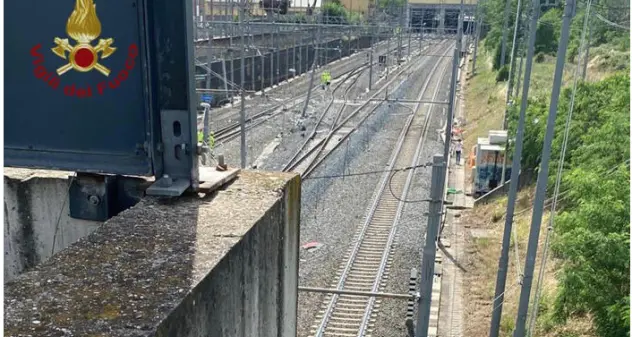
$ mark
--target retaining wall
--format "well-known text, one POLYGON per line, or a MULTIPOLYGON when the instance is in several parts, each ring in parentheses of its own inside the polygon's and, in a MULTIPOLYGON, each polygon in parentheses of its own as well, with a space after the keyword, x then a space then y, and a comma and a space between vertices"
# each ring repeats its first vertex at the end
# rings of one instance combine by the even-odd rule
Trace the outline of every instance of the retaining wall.
POLYGON ((110 336, 125 337, 153 336, 296 337, 300 203, 301 181, 297 174, 242 171, 235 182, 206 197, 185 196, 175 199, 148 198, 104 223, 95 232, 5 285, 4 330, 5 336, 110 336))
POLYGON ((74 219, 69 216, 68 192, 70 183, 69 178, 70 172, 5 168, 4 177, 4 283, 8 282, 24 271, 48 260, 51 256, 91 233, 99 227, 103 222, 74 219))

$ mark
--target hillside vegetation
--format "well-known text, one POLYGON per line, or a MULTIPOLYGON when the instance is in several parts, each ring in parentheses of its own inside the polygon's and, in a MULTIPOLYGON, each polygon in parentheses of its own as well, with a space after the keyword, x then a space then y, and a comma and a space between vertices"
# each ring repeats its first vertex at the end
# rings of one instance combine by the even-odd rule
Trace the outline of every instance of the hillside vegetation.
MULTIPOLYGON (((629 157, 630 133, 629 31, 617 28, 591 17, 592 30, 588 82, 580 82, 577 88, 562 178, 560 201, 553 225, 551 250, 536 326, 531 336, 566 337, 589 336, 617 337, 630 335, 629 306, 630 276, 629 157)), ((500 47, 504 1, 488 0, 483 7, 488 33, 481 44, 481 64, 476 76, 471 79, 466 92, 468 111, 468 137, 474 142, 477 136, 484 136, 489 129, 499 129, 504 107, 504 85, 494 81, 499 70, 503 68, 500 64, 500 47), (481 96, 477 92, 489 95, 486 103, 481 96)), ((539 20, 536 45, 537 61, 534 65, 526 122, 522 167, 538 170, 549 108, 554 58, 558 47, 563 6, 546 9, 539 20)), ((580 1, 573 21, 564 79, 564 86, 559 103, 549 173, 548 193, 551 197, 563 140, 565 122, 571 106, 572 86, 578 60, 579 43, 587 3, 580 1)), ((475 240, 474 244, 477 268, 490 271, 493 275, 479 274, 481 292, 475 294, 488 301, 492 298, 499 246, 486 240, 475 240)), ((497 243, 502 232, 501 213, 507 203, 505 198, 486 208, 473 210, 469 216, 484 218, 472 221, 485 222, 497 243)), ((629 2, 617 0, 601 1, 591 9, 609 21, 628 26, 629 2)), ((517 294, 506 294, 501 335, 510 337, 515 319, 515 302, 517 294)), ((530 218, 516 217, 516 232, 513 243, 524 255, 530 218)), ((510 137, 515 137, 520 101, 516 99, 508 114, 510 137)), ((537 262, 541 261, 549 214, 544 218, 537 262)), ((533 190, 522 192, 519 198, 523 204, 517 210, 528 208, 533 190)), ((521 268, 525 257, 521 254, 519 263, 512 260, 512 268, 521 268)), ((507 64, 510 60, 511 32, 508 36, 507 64)), ((511 12, 515 13, 517 1, 513 1, 511 12)), ((489 331, 481 327, 480 334, 489 331)), ((509 23, 513 26, 513 14, 509 23)))

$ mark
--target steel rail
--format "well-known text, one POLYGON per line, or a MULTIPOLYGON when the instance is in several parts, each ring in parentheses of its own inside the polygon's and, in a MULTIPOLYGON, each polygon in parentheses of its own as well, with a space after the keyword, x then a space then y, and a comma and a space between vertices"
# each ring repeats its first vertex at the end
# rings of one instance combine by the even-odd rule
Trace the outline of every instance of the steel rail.
MULTIPOLYGON (((320 158, 318 157, 322 152, 326 145, 337 131, 341 129, 346 123, 369 104, 373 98, 374 98, 385 89, 403 73, 413 66, 412 62, 399 72, 394 75, 393 78, 380 88, 371 98, 361 105, 355 110, 333 130, 328 135, 323 141, 319 142, 318 152, 312 161, 302 174, 303 178, 309 176, 334 150, 356 130, 359 125, 363 124, 366 119, 376 110, 382 105, 377 103, 362 119, 353 129, 352 131, 344 135, 334 147, 320 158)), ((422 63, 416 66, 419 67, 429 61, 427 59, 422 63)))
MULTIPOLYGON (((394 224, 397 224, 400 218, 405 203, 400 201, 398 205, 396 216, 393 221, 393 226, 390 233, 386 248, 384 250, 378 274, 375 279, 372 289, 372 292, 377 292, 385 270, 388 257, 392 248, 392 244, 395 237, 397 226, 394 224)), ((422 134, 419 140, 411 166, 417 165, 418 163, 421 150, 425 142, 429 125, 430 117, 432 113, 433 107, 429 106, 424 118, 422 134)), ((367 306, 361 327, 358 336, 363 336, 365 331, 368 327, 371 311, 372 313, 375 302, 375 297, 370 297, 367 306)), ((413 170, 410 170, 407 176, 407 179, 400 199, 406 200, 413 177, 413 170)), ((443 79, 448 68, 449 63, 446 63, 443 68, 433 95, 433 99, 435 99, 437 95, 443 79)), ((419 110, 419 104, 417 104, 415 111, 419 110)), ((437 67, 440 63, 442 62, 437 62, 437 67)), ((421 100, 421 94, 419 98, 421 100)))
MULTIPOLYGON (((397 73, 392 78, 373 94, 369 100, 367 100, 356 109, 339 124, 334 127, 328 134, 327 137, 320 140, 294 163, 283 170, 287 172, 294 169, 316 151, 318 151, 314 158, 302 174, 303 178, 311 174, 316 167, 321 164, 328 155, 326 153, 322 158, 318 159, 318 158, 328 141, 332 138, 334 134, 344 126, 350 119, 354 117, 368 105, 369 105, 370 101, 386 89, 391 84, 403 73, 411 68, 415 64, 410 62, 397 73)), ((361 125, 371 113, 381 106, 379 104, 374 106, 364 118, 357 125, 361 125)), ((350 132, 342 138, 339 144, 347 138, 352 132, 350 132)), ((429 60, 424 60, 418 67, 426 63, 429 60)), ((328 152, 331 153, 338 145, 328 152)), ((301 147, 299 151, 304 150, 301 147)))
POLYGON ((356 71, 360 71, 355 80, 348 86, 347 90, 353 86, 361 75, 363 70, 366 69, 366 64, 355 71, 351 72, 333 89, 332 93, 332 97, 327 106, 317 121, 315 126, 310 134, 303 143, 285 165, 282 169, 282 171, 286 171, 290 167, 294 161, 300 154, 305 146, 311 141, 317 132, 319 126, 327 113, 334 103, 335 101, 335 93, 348 79, 354 75, 356 71))
MULTIPOLYGON (((375 196, 374 200, 368 212, 365 222, 361 228, 358 238, 353 247, 338 281, 336 288, 338 290, 342 290, 346 283, 352 268, 358 257, 362 244, 364 243, 366 234, 374 221, 374 217, 380 203, 385 192, 386 186, 389 181, 390 174, 385 174, 375 196)), ((410 133, 412 123, 415 118, 416 114, 411 114, 403 128, 388 166, 388 170, 392 170, 398 159, 405 160, 401 158, 402 153, 402 149, 408 137, 412 137, 410 133)), ((391 250, 396 226, 392 226, 382 253, 380 263, 377 274, 372 283, 374 289, 380 282, 386 267, 386 262, 391 250)), ((323 315, 322 320, 315 334, 318 337, 322 336, 326 329, 331 316, 334 311, 338 301, 338 294, 333 294, 329 301, 327 308, 323 315)), ((357 334, 361 337, 368 325, 368 320, 371 314, 375 299, 371 296, 371 301, 366 305, 357 334)), ((420 138, 420 142, 415 150, 414 162, 418 161, 419 149, 419 144, 423 142, 424 134, 426 134, 429 122, 429 117, 432 107, 429 107, 428 112, 424 117, 424 127, 421 131, 420 138)), ((419 96, 422 97, 425 93, 429 84, 436 73, 436 69, 443 61, 437 61, 419 96)), ((393 221, 394 224, 400 216, 403 204, 399 202, 393 221)), ((403 190, 407 192, 413 173, 409 173, 403 190)), ((446 67, 438 80, 434 95, 436 95, 441 84, 441 79, 445 73, 446 67)))
MULTIPOLYGON (((272 106, 259 113, 257 113, 249 117, 246 122, 250 123, 279 109, 286 105, 292 103, 291 107, 301 104, 303 99, 308 95, 306 94, 301 94, 292 98, 283 100, 283 101, 272 106)), ((357 65, 358 61, 360 61, 359 52, 345 59, 346 62, 331 65, 334 67, 347 68, 351 65, 351 69, 343 71, 340 75, 335 78, 336 80, 345 76, 363 66, 368 66, 368 62, 364 62, 357 65)), ((238 133, 234 133, 234 129, 238 129, 240 126, 238 121, 214 131, 216 137, 216 141, 226 141, 235 137, 238 133)), ((218 110, 222 116, 215 117, 215 123, 219 123, 221 121, 229 120, 237 116, 232 116, 239 111, 233 109, 231 106, 225 111, 218 110)), ((394 47, 384 51, 385 53, 389 53, 397 49, 394 47)), ((273 117, 284 111, 280 111, 269 116, 273 117)), ((308 83, 299 83, 300 87, 308 83)), ((287 85, 289 83, 279 84, 282 85, 287 85)), ((376 65, 377 61, 372 64, 376 65)), ((380 48, 385 46, 379 46, 380 48)))

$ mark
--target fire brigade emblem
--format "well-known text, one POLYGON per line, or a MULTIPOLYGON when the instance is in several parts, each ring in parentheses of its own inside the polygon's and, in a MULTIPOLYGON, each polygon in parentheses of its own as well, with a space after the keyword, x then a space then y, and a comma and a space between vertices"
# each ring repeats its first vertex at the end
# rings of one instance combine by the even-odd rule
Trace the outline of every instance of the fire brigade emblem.
POLYGON ((110 70, 98 62, 99 58, 104 59, 113 54, 117 50, 112 45, 114 41, 112 38, 100 39, 96 46, 92 46, 92 42, 101 35, 101 24, 96 13, 96 6, 92 0, 76 0, 75 7, 67 21, 66 30, 67 35, 77 42, 74 46, 70 44, 69 39, 63 39, 55 36, 54 41, 56 45, 52 50, 54 54, 64 59, 68 59, 68 63, 58 68, 56 72, 60 76, 72 69, 81 72, 88 72, 95 69, 107 77, 110 73, 110 70))

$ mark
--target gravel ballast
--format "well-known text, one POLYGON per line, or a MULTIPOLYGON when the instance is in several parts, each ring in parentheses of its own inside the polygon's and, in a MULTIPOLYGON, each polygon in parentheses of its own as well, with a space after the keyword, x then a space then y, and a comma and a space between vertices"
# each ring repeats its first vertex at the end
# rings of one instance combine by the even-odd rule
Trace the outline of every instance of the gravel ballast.
MULTIPOLYGON (((364 222, 367 210, 382 174, 370 174, 342 177, 329 177, 382 170, 386 168, 399 135, 411 109, 393 104, 383 103, 364 123, 361 127, 350 135, 302 185, 301 232, 301 245, 312 242, 318 242, 317 248, 309 251, 301 249, 300 258, 299 285, 313 287, 329 287, 360 225, 364 222)), ((305 119, 301 119, 302 104, 270 119, 265 123, 247 132, 248 164, 259 163, 259 169, 279 170, 296 151, 313 129, 319 116, 325 109, 331 98, 331 93, 323 95, 313 95, 305 119), (258 157, 280 134, 284 133, 274 151, 265 158, 258 157)), ((423 214, 428 207, 425 203, 406 205, 399 226, 393 263, 386 291, 403 293, 407 292, 410 267, 420 265, 420 252, 426 219, 423 214)), ((387 336, 406 335, 403 323, 407 302, 400 300, 383 300, 373 336, 387 336)), ((416 99, 434 64, 434 59, 430 58, 426 63, 404 79, 394 81, 389 90, 389 98, 416 99)), ((314 321, 316 312, 320 309, 324 295, 313 293, 299 293, 298 336, 307 336, 314 321)), ((435 130, 441 127, 441 115, 444 105, 433 107, 434 116, 431 120, 426 143, 419 161, 423 163, 430 161, 433 153, 441 152, 442 145, 438 143, 435 130)), ((415 170, 412 187, 408 199, 418 199, 427 197, 430 181, 430 169, 423 168, 415 170)), ((368 71, 363 71, 358 79, 355 87, 349 91, 347 98, 350 102, 355 98, 365 99, 372 94, 364 92, 368 86, 368 71)), ((219 150, 225 155, 227 163, 237 166, 239 162, 239 137, 224 144, 219 150)), ((323 122, 322 132, 326 135, 341 104, 335 102, 323 122)), ((445 79, 437 98, 446 100, 447 83, 445 79)), ((347 106, 343 112, 341 119, 359 107, 347 106)), ((335 96, 340 99, 346 88, 344 83, 335 96)), ((386 80, 382 79, 373 86, 380 87, 386 80)), ((365 114, 361 113, 351 121, 358 121, 365 114)), ((374 69, 374 82, 380 73, 374 69)), ((427 90, 434 91, 432 82, 427 90)))

